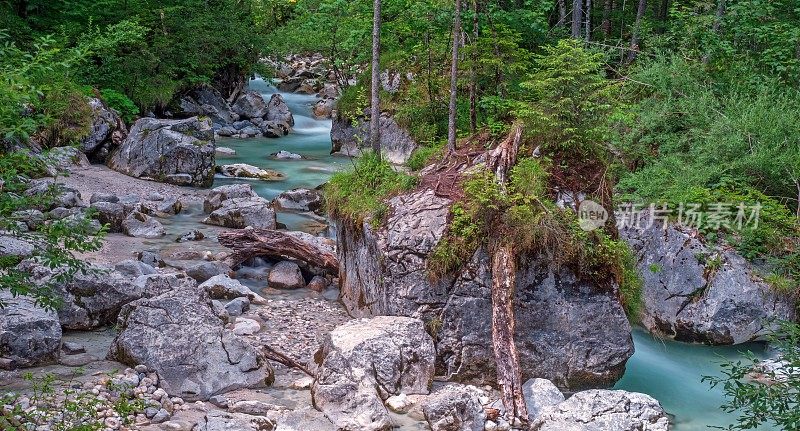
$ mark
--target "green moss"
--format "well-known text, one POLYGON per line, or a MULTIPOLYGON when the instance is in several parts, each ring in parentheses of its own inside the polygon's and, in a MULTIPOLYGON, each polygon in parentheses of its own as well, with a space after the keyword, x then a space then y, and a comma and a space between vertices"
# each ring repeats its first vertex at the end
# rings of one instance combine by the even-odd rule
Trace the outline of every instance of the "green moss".
POLYGON ((413 188, 416 184, 416 178, 394 170, 390 164, 371 153, 365 153, 356 161, 351 170, 334 174, 324 188, 324 192, 328 213, 342 221, 360 225, 365 219, 370 218, 374 223, 379 224, 389 208, 385 202, 388 197, 413 188))

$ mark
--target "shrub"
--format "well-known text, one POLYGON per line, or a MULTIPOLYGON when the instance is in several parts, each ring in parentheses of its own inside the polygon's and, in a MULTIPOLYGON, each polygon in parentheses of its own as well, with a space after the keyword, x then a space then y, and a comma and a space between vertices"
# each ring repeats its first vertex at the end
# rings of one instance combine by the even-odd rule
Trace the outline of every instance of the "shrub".
POLYGON ((130 124, 139 113, 140 111, 133 101, 125 95, 115 90, 109 89, 102 89, 100 92, 103 99, 107 104, 119 114, 126 123, 130 124))

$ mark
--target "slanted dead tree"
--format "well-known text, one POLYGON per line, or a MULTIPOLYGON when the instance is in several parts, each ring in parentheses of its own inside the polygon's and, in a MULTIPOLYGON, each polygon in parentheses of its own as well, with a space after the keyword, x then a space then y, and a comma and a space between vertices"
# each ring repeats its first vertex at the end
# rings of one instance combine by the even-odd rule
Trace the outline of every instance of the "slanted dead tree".
MULTIPOLYGON (((514 340, 515 326, 514 299, 516 287, 517 253, 512 243, 505 238, 496 238, 490 245, 492 272, 491 294, 492 298, 492 341, 497 371, 497 378, 502 390, 502 398, 505 409, 509 416, 527 420, 528 415, 522 388, 522 381, 518 351, 514 340)), ((487 165, 495 175, 496 181, 500 184, 501 192, 505 192, 505 187, 511 170, 516 163, 522 134, 522 127, 517 123, 505 140, 488 154, 487 165)))
POLYGON ((290 258, 306 262, 313 266, 327 270, 334 274, 338 273, 338 260, 335 254, 317 245, 282 231, 267 229, 245 229, 236 231, 223 232, 219 234, 218 240, 220 244, 234 251, 225 262, 232 266, 236 266, 253 257, 290 258))

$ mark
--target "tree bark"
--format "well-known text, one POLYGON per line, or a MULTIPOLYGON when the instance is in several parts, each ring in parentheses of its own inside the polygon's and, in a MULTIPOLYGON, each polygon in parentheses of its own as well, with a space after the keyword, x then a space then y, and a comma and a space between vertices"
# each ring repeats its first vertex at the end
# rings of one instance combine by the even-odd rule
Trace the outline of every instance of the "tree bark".
POLYGON ((601 25, 601 29, 605 38, 608 38, 610 36, 612 24, 611 21, 611 14, 614 8, 614 0, 605 0, 604 3, 603 15, 603 19, 601 25))
POLYGON ((581 37, 581 26, 583 18, 582 0, 573 0, 572 6, 573 8, 572 12, 571 35, 573 38, 578 39, 581 37))
POLYGON ((641 22, 646 11, 647 5, 647 0, 639 0, 638 8, 633 30, 632 33, 630 46, 630 50, 627 57, 626 63, 629 64, 633 62, 636 58, 639 52, 640 34, 639 35, 640 30, 641 22))
POLYGON ((461 29, 461 0, 455 0, 455 6, 453 34, 452 57, 450 76, 450 97, 449 106, 448 129, 448 152, 455 152, 456 148, 456 121, 457 99, 457 84, 458 62, 458 53, 460 41, 461 29))
POLYGON ((592 25, 591 18, 592 4, 592 0, 586 0, 585 17, 585 39, 588 43, 591 39, 591 35, 592 25))
POLYGON ((373 152, 379 159, 381 156, 380 129, 380 66, 379 62, 380 54, 381 11, 381 0, 374 0, 373 5, 372 57, 371 74, 371 104, 370 127, 370 141, 373 152))
POLYGON ((567 26, 567 12, 566 7, 565 0, 557 0, 557 5, 559 14, 559 18, 558 25, 567 26))
MULTIPOLYGON (((492 35, 493 43, 493 53, 497 59, 501 58, 498 39, 498 35, 492 19, 491 12, 486 14, 492 35)), ((505 91, 502 85, 503 77, 503 73, 499 65, 495 65, 495 84, 496 94, 502 97, 505 97, 505 91)))
MULTIPOLYGON (((470 115, 470 132, 475 133, 477 129, 477 111, 476 107, 477 99, 476 64, 478 60, 478 54, 477 49, 472 49, 472 58, 470 70, 470 84, 469 93, 470 115)), ((472 22, 473 26, 472 32, 473 44, 477 45, 479 35, 478 4, 477 0, 472 0, 472 6, 473 18, 472 22)))
POLYGON ((263 256, 278 258, 292 258, 305 262, 334 274, 338 273, 338 260, 335 254, 314 244, 298 238, 285 232, 267 229, 245 229, 234 231, 230 231, 219 233, 218 240, 220 244, 234 251, 226 261, 232 267, 242 263, 249 258, 263 256))
POLYGON ((725 14, 726 10, 726 0, 718 0, 714 23, 713 22, 712 28, 713 32, 718 34, 720 30, 721 22, 725 14))
POLYGON ((508 416, 527 420, 527 410, 522 389, 521 372, 519 366, 519 354, 514 341, 515 321, 513 300, 516 286, 516 257, 512 247, 504 244, 496 246, 492 256, 492 333, 494 354, 497 367, 497 378, 502 390, 502 400, 508 416))

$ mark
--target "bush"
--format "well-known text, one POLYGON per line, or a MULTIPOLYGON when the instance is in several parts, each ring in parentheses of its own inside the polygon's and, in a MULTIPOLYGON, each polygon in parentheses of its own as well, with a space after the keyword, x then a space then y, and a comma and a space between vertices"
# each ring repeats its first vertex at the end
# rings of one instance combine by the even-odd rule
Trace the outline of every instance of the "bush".
POLYGON ((140 112, 134 102, 125 95, 115 90, 108 89, 104 89, 100 91, 100 93, 103 99, 108 105, 110 107, 116 111, 127 124, 130 124, 140 112))
POLYGON ((365 152, 354 164, 352 170, 334 174, 324 188, 325 199, 328 213, 342 221, 359 226, 366 219, 371 219, 376 226, 380 223, 388 208, 386 203, 386 199, 398 193, 412 189, 416 183, 415 178, 400 172, 395 171, 389 162, 379 158, 371 152, 365 152))

